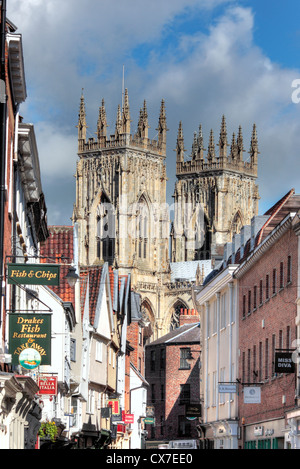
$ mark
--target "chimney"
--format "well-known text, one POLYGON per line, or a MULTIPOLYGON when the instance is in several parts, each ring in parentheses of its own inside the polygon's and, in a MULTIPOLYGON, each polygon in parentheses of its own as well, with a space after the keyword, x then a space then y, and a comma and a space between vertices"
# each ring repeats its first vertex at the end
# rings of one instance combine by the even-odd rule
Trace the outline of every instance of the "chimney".
POLYGON ((233 254, 232 262, 234 265, 235 259, 235 257, 237 252, 241 245, 241 234, 234 234, 232 244, 232 254, 233 254))
POLYGON ((244 250, 247 240, 250 238, 251 234, 251 226, 249 225, 245 225, 241 228, 240 235, 240 258, 242 258, 244 254, 244 250))
POLYGON ((254 247, 254 244, 255 238, 258 233, 263 226, 269 218, 269 216, 264 215, 262 216, 254 216, 251 220, 251 251, 254 247))
POLYGON ((198 312, 194 309, 181 309, 181 312, 179 320, 179 326, 182 326, 186 324, 191 324, 200 322, 200 317, 198 312))

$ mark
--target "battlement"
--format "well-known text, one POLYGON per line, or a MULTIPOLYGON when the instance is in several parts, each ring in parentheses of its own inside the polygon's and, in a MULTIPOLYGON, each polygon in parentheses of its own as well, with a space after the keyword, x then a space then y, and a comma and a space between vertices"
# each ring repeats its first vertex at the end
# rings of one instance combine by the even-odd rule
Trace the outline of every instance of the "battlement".
POLYGON ((166 133, 168 130, 166 124, 166 117, 164 100, 162 100, 158 124, 158 140, 153 140, 148 138, 148 117, 146 101, 141 109, 136 133, 132 136, 128 92, 126 88, 124 97, 124 101, 121 108, 119 104, 118 108, 115 129, 115 133, 108 137, 107 134, 107 121, 104 100, 102 100, 102 104, 99 109, 99 113, 97 125, 96 138, 86 138, 86 128, 87 130, 85 107, 84 98, 82 94, 78 119, 78 155, 82 156, 86 153, 93 152, 105 149, 112 149, 128 147, 132 147, 155 153, 165 157, 166 155, 166 133))
POLYGON ((162 148, 157 140, 146 139, 131 135, 120 135, 116 139, 115 135, 111 135, 109 139, 99 141, 94 138, 90 138, 85 142, 81 140, 78 146, 78 154, 84 154, 89 152, 93 152, 105 149, 114 149, 127 147, 131 147, 143 149, 152 152, 160 154, 161 156, 165 156, 162 148))
POLYGON ((180 176, 196 174, 209 172, 214 171, 225 171, 225 170, 233 172, 242 173, 250 177, 257 177, 257 166, 252 166, 249 162, 239 161, 233 161, 227 158, 220 157, 215 160, 217 161, 206 162, 203 160, 193 160, 182 162, 176 162, 176 175, 180 177, 180 176))
POLYGON ((231 145, 228 144, 225 118, 223 115, 218 146, 219 146, 219 155, 216 154, 213 131, 211 129, 206 158, 204 155, 205 150, 203 142, 202 128, 200 124, 198 136, 194 132, 194 139, 189 161, 185 159, 185 153, 182 123, 180 122, 179 126, 176 151, 177 152, 176 163, 176 174, 179 179, 182 176, 202 173, 226 171, 235 172, 251 177, 257 178, 257 168, 258 148, 256 126, 254 123, 252 134, 248 161, 244 161, 243 153, 245 152, 243 142, 243 138, 241 126, 239 128, 238 134, 236 139, 234 132, 232 138, 231 145), (230 152, 226 151, 230 145, 230 152))

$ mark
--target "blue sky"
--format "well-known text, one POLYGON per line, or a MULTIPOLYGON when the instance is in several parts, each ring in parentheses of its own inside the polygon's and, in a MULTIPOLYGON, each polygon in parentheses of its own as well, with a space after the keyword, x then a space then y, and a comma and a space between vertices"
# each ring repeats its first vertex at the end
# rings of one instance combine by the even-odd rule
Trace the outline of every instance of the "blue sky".
POLYGON ((284 3, 278 0, 150 0, 87 0, 83 3, 78 0, 9 0, 7 8, 8 16, 22 35, 28 98, 21 108, 24 122, 34 122, 41 165, 42 179, 48 210, 49 224, 69 224, 75 197, 75 174, 77 155, 77 121, 81 91, 84 87, 89 136, 94 136, 99 106, 104 97, 109 121, 109 132, 113 133, 118 105, 121 101, 123 64, 125 68, 125 85, 128 89, 132 121, 132 132, 136 129, 139 110, 146 98, 150 123, 149 137, 155 137, 161 99, 165 99, 169 132, 167 154, 168 200, 171 204, 175 180, 175 153, 177 131, 180 119, 183 124, 187 159, 190 154, 194 131, 202 124, 206 145, 211 127, 217 139, 219 133, 222 115, 225 113, 229 138, 242 124, 246 154, 249 149, 252 126, 256 122, 261 155, 259 163, 260 214, 265 211, 293 187, 299 192, 300 104, 292 103, 293 81, 300 78, 299 50, 300 46, 300 3, 296 0, 284 3))

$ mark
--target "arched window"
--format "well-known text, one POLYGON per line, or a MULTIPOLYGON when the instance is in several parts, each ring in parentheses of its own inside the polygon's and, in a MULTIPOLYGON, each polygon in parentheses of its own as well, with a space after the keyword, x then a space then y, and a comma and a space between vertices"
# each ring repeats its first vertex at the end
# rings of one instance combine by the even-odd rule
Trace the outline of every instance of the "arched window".
POLYGON ((102 195, 100 203, 97 208, 97 214, 96 218, 97 226, 97 258, 106 262, 112 264, 114 259, 115 253, 115 210, 113 206, 104 195, 102 195))
POLYGON ((242 229, 243 224, 241 216, 239 212, 237 212, 234 217, 232 223, 232 234, 236 234, 240 233, 241 227, 242 229))
POLYGON ((138 247, 137 245, 138 250, 137 254, 139 259, 144 259, 145 261, 148 257, 149 237, 149 212, 148 207, 145 200, 141 199, 138 205, 137 220, 138 247))
POLYGON ((208 221, 206 216, 204 215, 200 225, 196 223, 195 232, 195 253, 194 260, 207 260, 211 258, 211 232, 208 221))
POLYGON ((185 309, 187 307, 182 302, 178 301, 175 305, 174 307, 174 311, 171 318, 170 327, 170 331, 171 331, 178 328, 180 325, 180 317, 181 311, 185 309))

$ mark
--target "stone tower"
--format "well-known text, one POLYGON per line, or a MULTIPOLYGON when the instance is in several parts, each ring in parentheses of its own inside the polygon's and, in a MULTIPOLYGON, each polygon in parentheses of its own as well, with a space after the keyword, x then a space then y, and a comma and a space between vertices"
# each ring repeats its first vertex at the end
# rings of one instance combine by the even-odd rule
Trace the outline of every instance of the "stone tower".
POLYGON ((244 148, 242 130, 240 126, 237 135, 233 134, 230 148, 228 143, 225 117, 223 115, 218 145, 219 149, 218 156, 215 148, 214 135, 211 130, 205 159, 202 129, 200 124, 199 133, 195 133, 190 158, 186 162, 184 156, 185 151, 182 124, 179 124, 176 153, 176 172, 177 180, 174 193, 175 211, 174 222, 171 229, 171 260, 175 262, 190 261, 200 259, 221 259, 223 254, 223 247, 226 242, 230 242, 234 233, 239 233, 240 228, 244 225, 249 225, 253 216, 258 214, 258 188, 256 184, 258 156, 258 146, 256 128, 254 123, 248 161, 244 161, 244 148))
POLYGON ((118 269, 120 274, 130 274, 132 286, 141 293, 144 308, 151 322, 152 328, 156 330, 155 337, 160 335, 159 331, 162 327, 163 295, 163 285, 170 280, 169 261, 169 213, 166 206, 166 141, 167 127, 164 101, 162 100, 158 122, 158 137, 156 141, 148 138, 148 118, 146 101, 141 107, 136 133, 132 135, 128 92, 125 90, 123 105, 118 107, 114 134, 108 136, 105 104, 103 100, 99 110, 96 134, 96 138, 86 138, 86 118, 84 96, 81 96, 78 124, 78 159, 76 171, 76 200, 73 211, 73 223, 78 226, 79 264, 83 266, 101 264, 106 261, 118 269))

